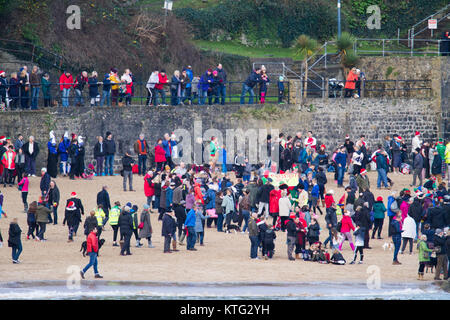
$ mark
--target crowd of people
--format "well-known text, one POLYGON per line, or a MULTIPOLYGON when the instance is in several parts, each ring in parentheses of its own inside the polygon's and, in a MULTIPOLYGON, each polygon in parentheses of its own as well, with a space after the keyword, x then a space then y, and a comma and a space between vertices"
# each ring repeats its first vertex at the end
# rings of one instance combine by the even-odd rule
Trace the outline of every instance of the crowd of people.
MULTIPOLYGON (((385 137, 384 143, 370 147, 362 134, 355 143, 347 135, 341 144, 330 155, 325 145, 320 145, 310 130, 305 138, 300 131, 294 137, 281 134, 275 138, 267 136, 268 160, 252 164, 238 151, 234 163, 227 163, 224 148, 218 145, 217 138, 212 137, 208 145, 210 157, 200 164, 186 164, 175 161, 180 155, 176 137, 167 133, 152 147, 142 133, 122 158, 123 190, 133 191, 133 172, 143 178, 146 201, 138 219, 138 204, 127 203, 123 206, 117 200, 112 207, 106 185, 97 195, 97 208, 85 219, 84 228, 90 262, 82 272, 81 277, 93 265, 96 277, 101 277, 97 269, 97 254, 100 246, 99 239, 108 223, 113 230, 113 246, 121 246, 120 255, 131 255, 130 240, 134 234, 137 247, 143 247, 141 241, 147 239, 149 248, 153 248, 152 240, 153 232, 150 215, 157 212, 164 239, 164 253, 176 253, 178 244, 190 251, 197 251, 196 245, 204 246, 207 229, 215 229, 219 232, 249 234, 251 259, 272 259, 275 254, 275 240, 280 232, 286 233, 288 259, 340 264, 346 264, 343 248, 347 240, 351 250, 350 264, 363 263, 372 239, 381 239, 385 219, 388 218, 388 235, 393 246, 393 265, 400 265, 399 254, 413 253, 416 241, 419 261, 418 279, 424 279, 424 268, 434 268, 434 279, 448 279, 450 208, 450 141, 446 146, 441 138, 434 142, 421 140, 421 133, 416 131, 411 143, 412 155, 405 140, 397 134, 385 137), (399 193, 391 192, 387 199, 374 194, 383 187, 390 190, 394 183, 388 176, 391 172, 395 175, 414 173, 411 188, 403 188, 399 193), (299 182, 294 185, 272 179, 273 174, 296 173, 299 182), (326 172, 334 172, 334 183, 345 192, 340 199, 336 199, 326 172), (376 190, 370 183, 367 170, 376 170, 378 175, 376 190), (272 163, 271 155, 278 147, 280 163, 272 163), (320 226, 318 215, 324 215, 326 225, 320 226), (217 159, 225 159, 220 167, 217 159), (138 160, 135 165, 133 150, 138 160), (349 183, 344 185, 345 175, 349 183)), ((48 143, 48 166, 41 169, 40 198, 28 205, 29 176, 35 175, 35 157, 39 152, 38 145, 31 136, 25 144, 20 134, 14 144, 10 138, 1 137, 2 183, 13 185, 16 176, 28 218, 27 239, 33 238, 37 241, 45 241, 46 223, 58 224, 58 209, 61 197, 54 178, 58 173, 81 178, 114 174, 113 165, 116 148, 111 132, 107 132, 105 138, 99 136, 93 150, 97 168, 92 165, 90 175, 85 173, 83 138, 74 134, 70 140, 67 131, 58 143, 51 131, 48 143)), ((63 224, 68 225, 68 241, 73 242, 84 214, 82 202, 74 191, 66 204, 63 224)), ((19 262, 18 258, 22 249, 17 221, 12 221, 9 234, 14 264, 19 262)), ((0 206, 5 201, 0 194, 0 206)))
MULTIPOLYGON (((41 73, 37 66, 33 66, 31 73, 28 72, 28 67, 24 66, 17 72, 12 72, 8 80, 5 70, 0 71, 0 106, 5 110, 37 110, 40 105, 44 107, 54 107, 59 105, 63 107, 76 106, 85 106, 87 99, 89 106, 122 106, 132 104, 137 86, 144 86, 147 93, 146 105, 165 106, 167 102, 166 92, 170 92, 170 105, 196 104, 200 105, 225 104, 227 96, 227 86, 231 83, 223 66, 219 63, 214 70, 210 68, 202 74, 195 76, 191 66, 187 66, 181 70, 175 70, 172 76, 168 75, 164 69, 154 68, 147 82, 137 81, 130 69, 126 69, 121 76, 116 68, 112 68, 102 78, 95 70, 90 73, 83 71, 78 75, 74 75, 69 71, 65 70, 58 80, 50 78, 50 73, 41 73), (51 91, 58 87, 60 101, 56 100, 51 91), (40 103, 40 97, 43 97, 43 103, 40 103)), ((258 103, 265 104, 270 79, 267 74, 266 68, 263 66, 253 71, 242 85, 241 104, 245 103, 245 97, 248 92, 250 94, 249 103, 254 103, 255 94, 254 89, 258 88, 258 103)), ((284 76, 277 78, 278 102, 282 104, 285 92, 284 76)))

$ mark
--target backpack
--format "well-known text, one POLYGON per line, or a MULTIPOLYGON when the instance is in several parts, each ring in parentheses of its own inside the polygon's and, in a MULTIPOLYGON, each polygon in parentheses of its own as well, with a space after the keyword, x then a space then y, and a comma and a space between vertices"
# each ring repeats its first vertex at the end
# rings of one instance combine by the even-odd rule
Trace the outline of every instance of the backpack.
POLYGON ((397 201, 397 199, 394 199, 396 200, 392 202, 390 206, 390 210, 393 212, 398 212, 399 208, 397 201))

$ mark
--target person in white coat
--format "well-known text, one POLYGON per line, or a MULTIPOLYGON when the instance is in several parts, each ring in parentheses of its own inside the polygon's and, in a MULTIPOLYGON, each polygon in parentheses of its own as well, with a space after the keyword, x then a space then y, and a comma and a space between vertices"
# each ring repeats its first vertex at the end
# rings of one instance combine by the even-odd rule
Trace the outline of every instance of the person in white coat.
POLYGON ((284 190, 281 193, 281 197, 279 200, 279 214, 281 221, 281 229, 284 233, 286 229, 286 222, 289 218, 292 206, 290 200, 287 196, 287 192, 288 191, 284 190))
POLYGON ((147 83, 146 87, 148 91, 147 102, 146 100, 146 105, 149 106, 152 104, 155 105, 154 96, 155 98, 155 86, 159 81, 159 75, 158 77, 159 71, 155 70, 156 71, 153 71, 147 83))
POLYGON ((406 246, 406 245, 409 241, 409 250, 411 255, 413 251, 413 240, 416 236, 416 223, 414 219, 410 216, 408 215, 405 219, 402 226, 402 231, 403 229, 402 235, 403 243, 402 248, 399 254, 403 254, 405 250, 406 246))

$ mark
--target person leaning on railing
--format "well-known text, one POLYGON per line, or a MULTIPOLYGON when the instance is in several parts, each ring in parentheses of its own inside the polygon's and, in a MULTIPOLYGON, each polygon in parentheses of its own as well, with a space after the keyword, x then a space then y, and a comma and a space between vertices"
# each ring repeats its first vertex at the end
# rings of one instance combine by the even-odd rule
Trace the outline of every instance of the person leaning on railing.
POLYGON ((64 107, 68 107, 69 105, 69 96, 71 88, 74 84, 73 83, 73 78, 70 72, 69 71, 65 71, 61 76, 59 80, 60 84, 60 90, 62 94, 62 106, 64 107))
POLYGON ((345 85, 345 93, 344 97, 347 98, 349 98, 353 96, 353 93, 356 87, 356 82, 358 79, 357 71, 356 67, 353 67, 350 71, 347 77, 347 79, 345 85))

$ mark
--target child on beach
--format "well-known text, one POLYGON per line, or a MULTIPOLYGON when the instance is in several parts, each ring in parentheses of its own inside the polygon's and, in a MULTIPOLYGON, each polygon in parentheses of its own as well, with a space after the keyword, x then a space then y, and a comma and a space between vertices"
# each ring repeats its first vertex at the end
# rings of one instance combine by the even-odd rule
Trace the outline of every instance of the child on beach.
POLYGON ((424 270, 427 264, 429 264, 430 260, 430 254, 434 251, 428 247, 427 242, 427 236, 422 234, 418 243, 419 249, 418 259, 419 259, 418 280, 424 280, 424 270))
POLYGON ((272 224, 268 224, 264 236, 264 240, 266 252, 265 260, 273 258, 275 245, 274 242, 276 238, 276 234, 272 224))
POLYGON ((339 251, 335 249, 331 258, 330 261, 332 264, 341 265, 345 265, 346 261, 342 255, 339 251))
POLYGON ((362 264, 363 262, 364 252, 363 254, 364 240, 364 232, 361 232, 361 229, 359 224, 353 234, 355 237, 355 243, 356 247, 354 253, 354 257, 351 263, 349 264, 355 264, 358 252, 360 253, 360 259, 359 264, 362 264))
POLYGON ((342 235, 334 228, 331 229, 332 239, 332 249, 335 250, 339 250, 340 243, 342 243, 344 239, 342 235))

